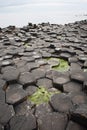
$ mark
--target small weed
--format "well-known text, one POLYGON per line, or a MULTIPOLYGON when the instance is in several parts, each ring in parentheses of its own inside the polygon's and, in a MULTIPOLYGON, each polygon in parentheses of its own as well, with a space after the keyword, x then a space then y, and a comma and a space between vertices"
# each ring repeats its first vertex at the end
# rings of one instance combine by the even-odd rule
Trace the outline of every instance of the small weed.
POLYGON ((68 61, 65 60, 60 58, 46 58, 47 62, 48 61, 52 60, 57 62, 58 60, 58 65, 51 66, 52 69, 55 70, 62 72, 70 70, 69 69, 68 61))
POLYGON ((49 92, 45 89, 47 88, 41 87, 38 88, 38 89, 33 95, 29 96, 29 100, 33 103, 37 105, 38 104, 50 102, 49 101, 52 95, 56 93, 60 93, 60 91, 54 92, 49 92))
POLYGON ((59 65, 52 67, 53 69, 61 72, 68 71, 69 67, 68 62, 66 60, 60 59, 59 60, 59 65))

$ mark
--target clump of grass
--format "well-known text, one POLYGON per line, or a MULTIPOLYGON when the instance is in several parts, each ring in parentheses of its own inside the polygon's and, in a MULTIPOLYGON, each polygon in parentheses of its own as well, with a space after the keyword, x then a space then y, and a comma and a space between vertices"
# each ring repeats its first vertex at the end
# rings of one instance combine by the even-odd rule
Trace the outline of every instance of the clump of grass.
POLYGON ((45 89, 47 88, 41 87, 39 87, 37 91, 33 94, 30 96, 29 95, 29 100, 33 103, 37 105, 38 104, 46 103, 49 102, 50 99, 53 94, 58 93, 61 91, 53 92, 49 92, 45 89))
POLYGON ((69 66, 67 61, 63 59, 58 59, 59 61, 59 65, 51 67, 53 68, 53 69, 61 72, 68 71, 69 70, 69 66))
POLYGON ((70 70, 69 69, 68 61, 65 60, 60 58, 46 58, 47 62, 48 61, 53 59, 54 61, 58 61, 58 65, 52 66, 50 67, 54 70, 56 70, 62 72, 70 70))

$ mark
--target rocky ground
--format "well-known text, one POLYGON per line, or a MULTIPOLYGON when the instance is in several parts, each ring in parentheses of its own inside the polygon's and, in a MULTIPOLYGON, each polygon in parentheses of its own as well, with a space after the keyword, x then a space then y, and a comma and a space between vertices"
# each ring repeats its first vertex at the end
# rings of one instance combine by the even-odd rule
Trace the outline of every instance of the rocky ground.
POLYGON ((6 28, 0 28, 0 130, 87 130, 87 20, 83 21, 77 22, 71 24, 61 25, 52 24, 46 23, 38 24, 38 25, 30 23, 22 28, 18 28, 14 26, 10 26, 6 28), (48 102, 39 104, 32 103, 29 99, 29 96, 36 92, 39 86, 45 87, 47 91, 60 91, 60 93, 54 93, 51 97, 48 102), (45 59, 49 59, 52 58, 60 58, 66 60, 70 68, 66 71, 61 72, 52 68, 52 65, 56 66, 57 63, 53 60, 50 61, 45 59))

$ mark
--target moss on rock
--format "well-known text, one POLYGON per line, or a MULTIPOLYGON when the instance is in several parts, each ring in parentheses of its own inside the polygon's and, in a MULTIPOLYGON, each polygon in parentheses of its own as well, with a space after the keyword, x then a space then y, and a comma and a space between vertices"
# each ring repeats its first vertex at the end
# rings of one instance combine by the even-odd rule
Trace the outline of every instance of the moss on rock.
POLYGON ((55 70, 62 72, 70 70, 69 69, 68 61, 65 60, 60 58, 48 58, 46 59, 48 62, 49 64, 49 61, 53 60, 54 61, 58 61, 58 65, 56 62, 57 65, 53 65, 53 67, 50 63, 52 69, 55 70))
POLYGON ((44 103, 49 102, 50 99, 52 95, 56 93, 60 93, 60 91, 52 92, 48 92, 46 88, 42 87, 39 87, 37 91, 33 94, 30 96, 29 95, 29 100, 33 103, 37 105, 37 104, 41 104, 44 103))
POLYGON ((63 59, 58 59, 59 61, 59 65, 51 67, 53 68, 53 69, 61 72, 68 71, 69 70, 69 66, 67 61, 63 59))

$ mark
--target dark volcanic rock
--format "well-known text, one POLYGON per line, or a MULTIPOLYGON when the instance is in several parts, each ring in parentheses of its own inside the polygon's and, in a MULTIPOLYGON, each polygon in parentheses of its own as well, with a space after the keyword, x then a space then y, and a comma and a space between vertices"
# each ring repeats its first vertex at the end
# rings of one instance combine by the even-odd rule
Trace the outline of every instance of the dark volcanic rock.
POLYGON ((26 64, 29 70, 30 71, 35 69, 39 67, 39 64, 34 62, 30 62, 26 64))
POLYGON ((84 84, 84 90, 86 90, 87 92, 87 81, 85 81, 84 84))
POLYGON ((55 78, 53 79, 53 83, 55 87, 63 91, 63 85, 70 81, 69 77, 67 76, 61 76, 57 78, 55 78))
POLYGON ((9 69, 5 71, 4 71, 3 75, 3 79, 10 83, 12 83, 17 82, 19 74, 19 72, 16 68, 12 67, 14 68, 10 67, 12 68, 9 67, 9 69))
POLYGON ((26 98, 27 95, 25 91, 21 88, 13 88, 11 89, 7 89, 6 92, 6 102, 13 105, 18 103, 22 101, 26 98))
POLYGON ((41 69, 36 69, 32 71, 32 73, 34 76, 36 80, 40 78, 44 78, 45 76, 45 72, 41 69))
POLYGON ((4 130, 4 125, 3 127, 0 123, 0 130, 4 130))
POLYGON ((65 59, 67 59, 72 56, 68 53, 61 53, 60 56, 65 59))
POLYGON ((8 124, 8 122, 14 115, 15 114, 12 106, 10 105, 8 105, 4 103, 0 103, 0 123, 4 125, 6 125, 7 122, 8 124))
POLYGON ((0 102, 6 103, 5 102, 5 93, 0 87, 0 102))
POLYGON ((60 112, 69 113, 70 109, 73 107, 72 103, 70 99, 67 95, 63 94, 54 94, 51 98, 50 102, 54 110, 60 112))
POLYGON ((42 103, 44 104, 41 104, 37 106, 36 107, 35 116, 39 119, 43 118, 41 117, 48 113, 51 113, 52 111, 52 109, 50 105, 46 103, 42 103))
POLYGON ((10 130, 20 130, 18 129, 23 130, 34 130, 36 127, 36 120, 34 116, 30 113, 27 115, 14 116, 10 121, 10 130))
POLYGON ((69 82, 63 85, 63 91, 67 93, 68 92, 78 92, 82 90, 82 84, 78 83, 73 81, 74 82, 70 81, 72 82, 69 82))
POLYGON ((75 72, 71 74, 71 79, 73 79, 74 80, 82 83, 87 80, 87 72, 75 72))
POLYGON ((21 73, 20 77, 19 78, 19 83, 23 85, 23 86, 27 86, 31 84, 34 84, 36 80, 35 81, 35 76, 33 76, 33 74, 29 72, 24 72, 26 73, 21 73))
POLYGON ((8 66, 13 64, 12 60, 3 60, 1 66, 8 66))
POLYGON ((25 90, 27 94, 27 95, 31 95, 37 91, 37 87, 33 85, 30 85, 26 87, 25 90))
POLYGON ((67 60, 69 60, 69 63, 76 63, 78 61, 77 57, 71 57, 67 60))
POLYGON ((22 115, 28 114, 29 113, 31 108, 29 103, 26 102, 28 101, 25 101, 21 103, 14 106, 15 113, 17 116, 22 115))
POLYGON ((81 124, 87 128, 87 104, 80 104, 80 105, 72 109, 71 114, 72 119, 77 122, 81 124))
POLYGON ((70 120, 66 129, 67 130, 86 130, 86 128, 79 124, 75 122, 71 121, 70 120))
POLYGON ((87 97, 85 93, 81 92, 73 92, 75 93, 72 92, 67 95, 69 96, 71 100, 74 105, 79 105, 80 104, 87 103, 87 97))
POLYGON ((0 79, 0 88, 5 89, 7 85, 6 86, 6 81, 2 79, 0 79))
POLYGON ((37 85, 40 86, 47 88, 52 88, 53 87, 52 80, 46 78, 42 78, 42 79, 37 80, 37 85))
POLYGON ((67 116, 59 113, 48 113, 50 114, 45 114, 44 117, 43 115, 41 119, 38 119, 38 126, 39 130, 65 130, 67 122, 67 116))

